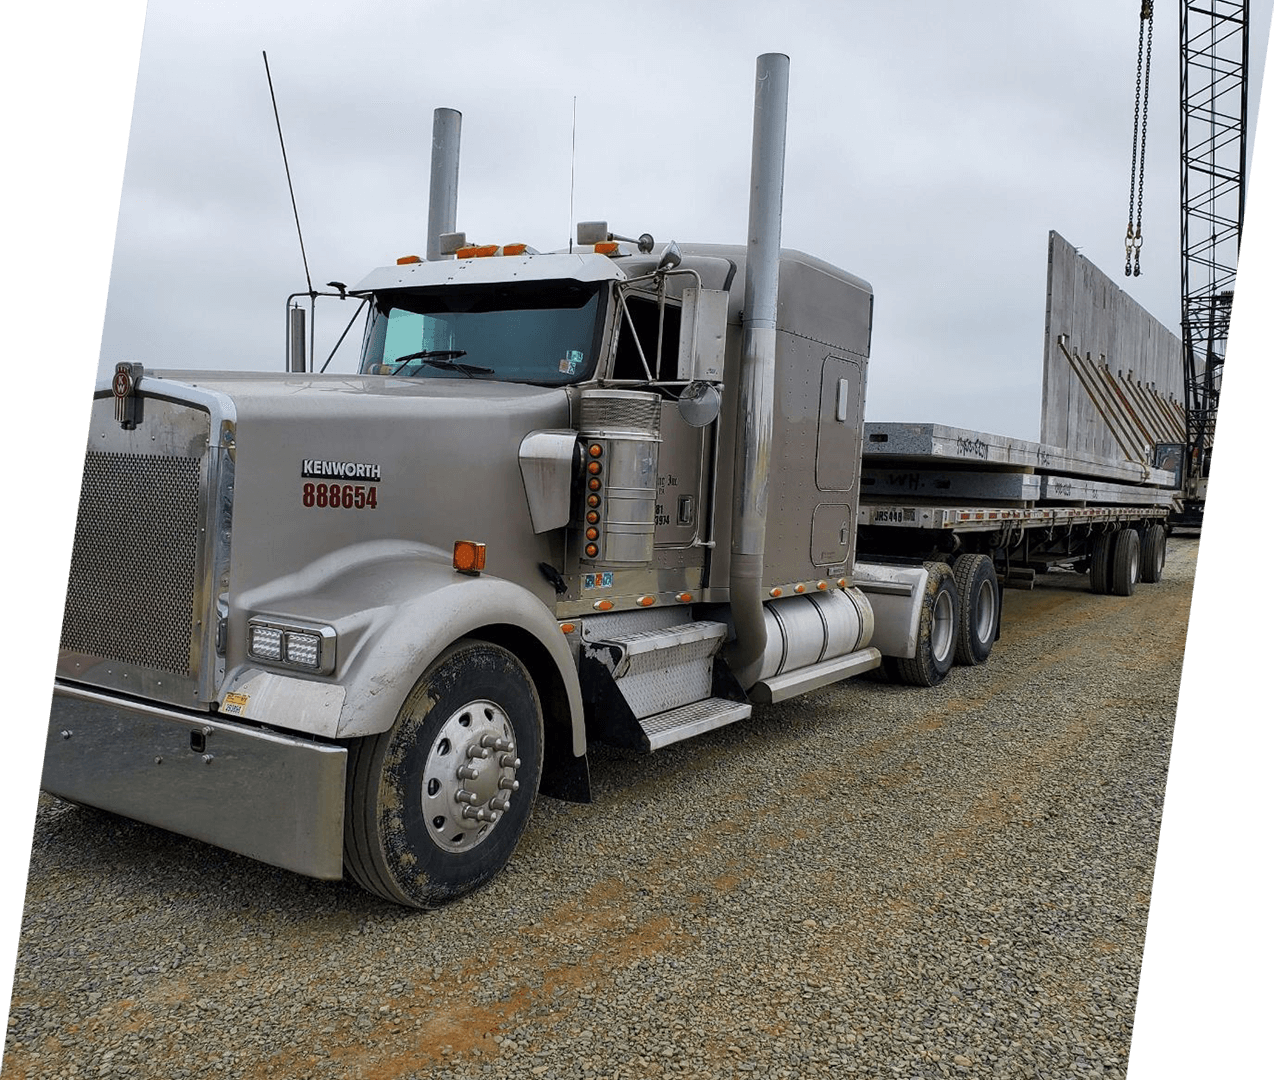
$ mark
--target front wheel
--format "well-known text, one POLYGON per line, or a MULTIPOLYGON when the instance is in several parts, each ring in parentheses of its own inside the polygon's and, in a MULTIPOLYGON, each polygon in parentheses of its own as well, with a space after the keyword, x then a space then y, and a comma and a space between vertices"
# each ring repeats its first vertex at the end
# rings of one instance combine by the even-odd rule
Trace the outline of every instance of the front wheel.
POLYGON ((491 880, 509 860, 528 821, 541 774, 543 746, 542 715, 532 679, 521 662, 509 650, 483 642, 465 639, 448 649, 414 685, 390 730, 358 741, 350 751, 345 837, 345 864, 352 877, 368 891, 409 907, 430 907, 458 897, 491 880))

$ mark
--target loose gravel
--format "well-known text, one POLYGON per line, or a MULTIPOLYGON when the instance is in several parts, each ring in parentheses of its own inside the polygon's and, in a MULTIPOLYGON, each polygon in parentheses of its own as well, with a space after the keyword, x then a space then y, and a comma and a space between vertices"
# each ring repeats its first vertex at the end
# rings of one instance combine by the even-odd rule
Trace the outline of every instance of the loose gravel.
POLYGON ((585 807, 541 798, 510 868, 486 889, 436 912, 407 912, 342 883, 315 882, 124 819, 40 797, 3 1070, 4 1080, 103 1077, 399 1080, 523 1076, 561 1080, 610 1077, 1119 1077, 1125 1074, 1198 542, 1172 539, 1163 581, 1125 598, 1091 595, 1078 575, 1051 574, 1034 590, 1006 594, 1005 634, 985 666, 955 669, 942 686, 926 690, 856 680, 758 711, 751 719, 649 756, 602 749, 590 755, 596 802, 585 807))

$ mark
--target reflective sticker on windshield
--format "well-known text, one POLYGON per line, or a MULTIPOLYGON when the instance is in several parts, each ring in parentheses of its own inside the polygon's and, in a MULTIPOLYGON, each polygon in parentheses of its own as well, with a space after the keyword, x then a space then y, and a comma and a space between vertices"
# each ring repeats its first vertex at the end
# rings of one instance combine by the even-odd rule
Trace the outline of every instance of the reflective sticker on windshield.
POLYGON ((574 375, 583 362, 583 355, 582 351, 576 350, 569 350, 565 358, 559 361, 559 372, 570 375, 574 375))

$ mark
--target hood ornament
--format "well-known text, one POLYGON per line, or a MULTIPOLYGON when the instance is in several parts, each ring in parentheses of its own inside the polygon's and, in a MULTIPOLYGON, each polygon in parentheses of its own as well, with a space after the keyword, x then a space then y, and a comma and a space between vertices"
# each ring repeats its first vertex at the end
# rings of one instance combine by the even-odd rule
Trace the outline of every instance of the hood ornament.
POLYGON ((143 400, 136 392, 136 385, 144 373, 143 365, 136 363, 117 363, 111 386, 115 401, 115 418, 123 430, 130 431, 135 429, 142 420, 143 414, 143 400))

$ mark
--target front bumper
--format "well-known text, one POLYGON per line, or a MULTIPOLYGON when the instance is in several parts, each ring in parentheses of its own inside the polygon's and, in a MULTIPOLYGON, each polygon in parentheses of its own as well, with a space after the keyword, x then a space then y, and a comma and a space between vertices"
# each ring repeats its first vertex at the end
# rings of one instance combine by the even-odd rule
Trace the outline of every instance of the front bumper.
POLYGON ((55 686, 41 787, 50 794, 110 811, 230 850, 257 860, 316 878, 341 879, 346 749, 176 709, 145 704, 59 681, 55 686))

